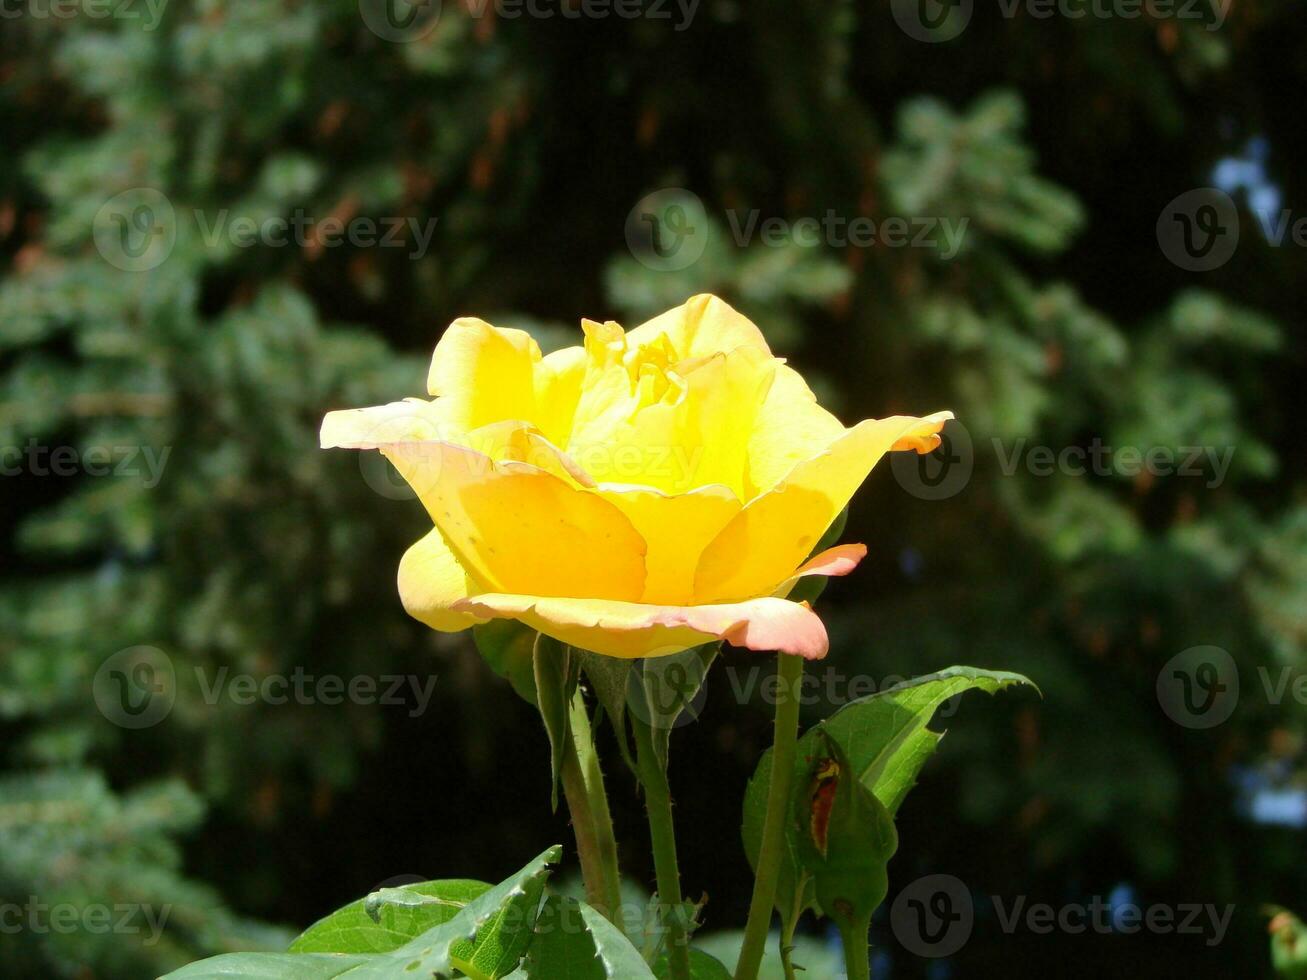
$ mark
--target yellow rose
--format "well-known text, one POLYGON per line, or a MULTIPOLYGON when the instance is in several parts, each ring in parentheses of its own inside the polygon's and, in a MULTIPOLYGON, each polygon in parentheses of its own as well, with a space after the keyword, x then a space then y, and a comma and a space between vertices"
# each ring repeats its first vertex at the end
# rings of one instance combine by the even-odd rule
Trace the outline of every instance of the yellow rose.
POLYGON ((822 658, 829 646, 823 624, 807 605, 785 599, 800 575, 846 575, 866 553, 863 545, 841 545, 803 562, 879 459, 890 449, 931 451, 950 413, 865 421, 848 429, 821 407, 799 374, 773 355, 756 325, 715 296, 701 295, 627 333, 618 324, 583 321, 584 344, 544 356, 529 334, 464 317, 451 324, 435 349, 427 385, 434 397, 327 414, 321 430, 321 446, 381 450, 414 489, 436 526, 402 557, 398 579, 400 597, 411 616, 440 631, 458 631, 493 618, 514 618, 567 644, 617 657, 657 656, 720 639, 745 647, 822 658))

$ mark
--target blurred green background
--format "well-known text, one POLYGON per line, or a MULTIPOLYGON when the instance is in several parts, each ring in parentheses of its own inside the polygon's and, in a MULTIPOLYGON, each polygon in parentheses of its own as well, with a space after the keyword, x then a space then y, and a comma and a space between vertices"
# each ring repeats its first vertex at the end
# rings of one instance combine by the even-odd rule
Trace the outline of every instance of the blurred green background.
MULTIPOLYGON (((808 721, 835 710, 852 676, 875 684, 960 663, 1027 672, 1045 695, 970 696, 942 722, 953 730, 903 809, 889 897, 924 874, 954 874, 976 898, 975 930, 951 957, 912 956, 883 913, 873 928, 877 977, 1272 976, 1267 904, 1306 909, 1303 705, 1293 686, 1307 656, 1307 507, 1302 427, 1304 248, 1292 231, 1302 202, 1307 11, 1289 0, 1147 8, 1070 0, 1041 17, 1042 4, 729 0, 610 8, 499 4, 259 0, 91 4, 4 0, 0 52, 0 859, 0 970, 6 978, 139 978, 220 950, 277 947, 296 929, 398 874, 497 880, 571 831, 549 808, 548 750, 536 713, 479 659, 468 637, 432 634, 404 616, 393 583, 399 555, 429 526, 421 508, 379 461, 315 448, 323 412, 423 394, 426 361, 445 324, 465 313, 534 331, 545 347, 577 342, 580 316, 635 324, 699 291, 716 292, 753 318, 843 420, 953 408, 961 422, 936 460, 879 466, 853 504, 846 539, 868 542, 868 560, 821 599, 833 644, 808 721), (994 908, 1026 903, 1234 906, 1226 933, 1005 928, 994 908), (224 679, 294 675, 434 679, 430 702, 237 704, 224 679), (164 931, 51 927, 40 905, 170 908, 164 931), (164 692, 163 717, 122 715, 103 694, 112 664, 164 692), (1029 454, 1097 446, 1123 465, 1079 469, 1029 454), (871 242, 794 221, 873 220, 871 242), (1123 447, 1155 452, 1153 466, 1126 466, 1123 447), (258 232, 300 217, 300 235, 258 232)), ((770 708, 748 690, 771 660, 727 649, 696 721, 674 733, 672 772, 687 894, 708 893, 705 932, 741 927, 752 881, 737 832, 744 783, 770 739, 770 708)), ((632 880, 653 882, 634 782, 606 743, 618 838, 632 880)))

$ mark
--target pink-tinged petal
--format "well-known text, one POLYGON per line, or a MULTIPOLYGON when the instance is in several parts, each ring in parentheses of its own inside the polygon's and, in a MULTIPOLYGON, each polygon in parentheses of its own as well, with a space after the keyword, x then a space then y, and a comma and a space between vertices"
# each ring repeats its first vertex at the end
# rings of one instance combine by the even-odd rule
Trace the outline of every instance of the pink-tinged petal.
POLYGON ((675 612, 677 616, 684 615, 686 622, 696 628, 721 637, 733 645, 759 651, 775 651, 814 660, 824 658, 829 648, 829 640, 823 623, 807 603, 796 603, 783 599, 766 597, 735 604, 682 607, 675 612))
POLYGON ((627 659, 668 655, 720 639, 752 650, 777 651, 816 660, 825 656, 829 645, 825 626, 807 605, 769 596, 738 603, 700 606, 671 606, 615 601, 485 593, 454 602, 451 609, 479 617, 515 619, 566 644, 606 655, 627 659))
POLYGON ((801 566, 795 574, 796 578, 810 575, 839 576, 850 574, 867 554, 866 545, 859 543, 846 543, 826 549, 801 566))

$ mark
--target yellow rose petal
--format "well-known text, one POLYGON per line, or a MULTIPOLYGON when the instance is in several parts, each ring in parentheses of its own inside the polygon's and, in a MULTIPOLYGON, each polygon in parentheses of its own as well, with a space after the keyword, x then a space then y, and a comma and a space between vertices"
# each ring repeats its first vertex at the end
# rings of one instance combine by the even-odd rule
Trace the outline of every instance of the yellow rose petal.
POLYGON ((597 324, 586 341, 592 348, 592 362, 601 355, 610 359, 601 369, 593 363, 566 451, 596 481, 650 486, 674 495, 712 484, 724 484, 738 497, 744 496, 749 438, 778 361, 750 346, 671 364, 665 363, 658 348, 627 351, 618 358, 613 348, 622 342, 620 335, 599 334, 597 324))
POLYGON ((815 396, 798 372, 786 365, 777 365, 774 381, 758 411, 754 426, 749 436, 746 488, 746 500, 771 489, 799 463, 823 451, 845 432, 844 427, 835 416, 817 404, 815 396))
POLYGON ((695 602, 723 602, 771 592, 794 572, 884 454, 894 448, 928 450, 938 444, 938 432, 952 413, 944 412, 924 418, 901 416, 862 422, 836 439, 825 451, 796 465, 774 489, 748 503, 706 549, 696 573, 695 602))
POLYGON ((558 476, 530 464, 513 461, 500 462, 461 446, 436 442, 391 444, 381 448, 416 492, 461 564, 477 580, 493 590, 552 596, 586 596, 636 601, 643 591, 645 542, 616 506, 558 476))
POLYGON ((692 601, 695 570, 702 552, 716 535, 741 509, 741 503, 729 489, 723 486, 710 486, 699 488, 689 493, 673 496, 648 488, 601 485, 594 492, 620 509, 644 539, 648 547, 645 561, 647 576, 640 602, 662 604, 684 604, 692 601))
POLYGON ((464 431, 496 422, 516 420, 534 423, 550 440, 563 445, 568 437, 584 375, 584 355, 580 348, 571 348, 543 357, 536 341, 525 331, 495 327, 478 318, 460 318, 449 325, 435 349, 428 375, 428 392, 439 397, 446 419, 464 431))
POLYGON ((642 346, 654 343, 657 337, 665 335, 681 358, 701 357, 742 347, 752 347, 770 355, 771 351, 761 331, 748 319, 722 300, 710 294, 700 294, 692 297, 683 304, 665 312, 630 331, 627 336, 631 345, 642 346))
POLYGON ((478 590, 437 529, 432 529, 427 535, 407 550, 400 562, 398 574, 398 588, 404 608, 414 618, 434 629, 447 632, 461 631, 486 620, 469 613, 454 611, 449 607, 478 590))
POLYGON ((450 438, 457 431, 443 415, 442 405, 414 398, 373 407, 329 412, 324 418, 320 432, 320 448, 343 448, 368 449, 392 442, 410 442, 450 438))

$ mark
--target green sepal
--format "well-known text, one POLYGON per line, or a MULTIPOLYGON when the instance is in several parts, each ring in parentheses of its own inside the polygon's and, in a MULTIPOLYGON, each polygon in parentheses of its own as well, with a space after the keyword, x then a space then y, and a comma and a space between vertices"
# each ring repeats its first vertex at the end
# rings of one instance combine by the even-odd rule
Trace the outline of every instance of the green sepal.
POLYGON ((577 666, 574 662, 569 647, 544 634, 537 634, 533 651, 533 667, 536 695, 536 703, 548 737, 551 753, 551 806, 556 813, 559 803, 559 785, 564 756, 570 736, 569 708, 577 680, 577 666))
POLYGON ((668 655, 646 658, 636 662, 628 683, 628 706, 632 725, 643 725, 649 732, 657 764, 664 774, 667 770, 671 730, 681 724, 681 717, 697 695, 721 647, 720 641, 668 655))
POLYGON ((478 652, 496 674, 508 680, 516 693, 531 704, 536 704, 533 653, 536 635, 535 631, 514 620, 496 619, 473 627, 471 632, 478 652))
MULTIPOLYGON (((633 773, 638 772, 630 747, 627 724, 627 702, 632 671, 635 662, 629 659, 607 656, 571 647, 574 659, 578 662, 594 693, 604 714, 611 720, 617 740, 620 754, 633 773)), ((596 717, 596 729, 599 721, 596 717)))

